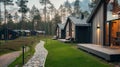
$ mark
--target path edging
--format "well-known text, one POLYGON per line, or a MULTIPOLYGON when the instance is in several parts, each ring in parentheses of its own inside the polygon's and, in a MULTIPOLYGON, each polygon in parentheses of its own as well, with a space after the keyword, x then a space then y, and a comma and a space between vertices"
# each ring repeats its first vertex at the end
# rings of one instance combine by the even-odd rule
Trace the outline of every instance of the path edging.
POLYGON ((44 41, 39 41, 41 42, 37 44, 35 48, 35 52, 32 58, 30 59, 29 60, 23 67, 45 67, 45 63, 48 53, 48 52, 44 46, 45 42, 44 44, 44 41))

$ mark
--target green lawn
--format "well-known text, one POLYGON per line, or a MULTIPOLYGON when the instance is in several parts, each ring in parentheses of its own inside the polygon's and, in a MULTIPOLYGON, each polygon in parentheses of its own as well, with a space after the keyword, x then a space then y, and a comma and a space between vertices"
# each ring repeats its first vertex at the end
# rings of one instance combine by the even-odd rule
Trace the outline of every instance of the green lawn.
MULTIPOLYGON (((27 39, 25 39, 25 43, 29 43, 25 45, 29 47, 29 49, 26 53, 25 51, 25 58, 24 56, 25 63, 32 57, 35 51, 35 49, 34 49, 36 45, 40 40, 40 37, 30 37, 27 39)), ((17 67, 22 67, 23 63, 22 65, 22 53, 15 61, 8 66, 9 67, 15 67, 17 64, 17 67)), ((20 43, 21 43, 21 42, 20 41, 20 43)))
POLYGON ((107 62, 103 61, 100 59, 98 59, 98 58, 91 55, 80 50, 75 47, 75 45, 68 44, 59 42, 60 41, 51 40, 47 40, 47 44, 45 44, 45 47, 48 51, 49 52, 46 60, 45 67, 111 67, 107 62))

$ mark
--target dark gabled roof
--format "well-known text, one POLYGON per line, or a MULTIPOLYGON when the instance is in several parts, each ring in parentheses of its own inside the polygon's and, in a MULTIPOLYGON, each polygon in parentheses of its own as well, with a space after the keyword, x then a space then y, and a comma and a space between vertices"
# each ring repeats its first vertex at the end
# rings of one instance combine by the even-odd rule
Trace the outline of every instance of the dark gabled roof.
POLYGON ((92 20, 99 9, 100 9, 101 5, 104 1, 102 0, 98 0, 98 2, 96 6, 92 11, 92 12, 87 21, 87 23, 92 23, 90 21, 92 20))
MULTIPOLYGON (((87 23, 92 23, 90 21, 93 19, 96 13, 100 8, 103 2, 104 4, 104 1, 103 0, 99 0, 96 6, 93 10, 87 21, 87 23)), ((107 16, 106 20, 109 21, 111 21, 119 18, 117 16, 115 17, 112 16, 112 12, 108 10, 107 11, 107 16)), ((106 0, 106 4, 110 5, 109 4, 109 1, 111 0, 106 0)), ((108 9, 108 5, 106 8, 108 9)), ((120 8, 120 7, 119 6, 119 8, 120 8)))
POLYGON ((88 22, 87 24, 86 22, 87 18, 85 18, 83 19, 71 16, 67 18, 69 18, 72 22, 72 23, 76 25, 74 26, 89 26, 88 22))
POLYGON ((17 32, 11 29, 7 28, 0 28, 0 33, 2 33, 2 31, 6 30, 17 34, 17 32))
POLYGON ((58 26, 62 31, 64 28, 65 24, 58 23, 57 27, 58 26))
POLYGON ((17 32, 19 31, 22 32, 30 32, 30 30, 13 30, 17 32))

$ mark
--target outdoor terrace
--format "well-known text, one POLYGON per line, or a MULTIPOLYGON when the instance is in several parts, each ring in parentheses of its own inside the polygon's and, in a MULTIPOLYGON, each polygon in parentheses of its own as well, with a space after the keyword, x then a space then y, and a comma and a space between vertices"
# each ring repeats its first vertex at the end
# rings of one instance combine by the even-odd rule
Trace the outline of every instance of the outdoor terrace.
POLYGON ((78 44, 78 48, 79 48, 90 53, 102 58, 108 61, 120 61, 119 57, 120 59, 120 48, 118 47, 119 48, 113 47, 107 47, 93 44, 78 44))

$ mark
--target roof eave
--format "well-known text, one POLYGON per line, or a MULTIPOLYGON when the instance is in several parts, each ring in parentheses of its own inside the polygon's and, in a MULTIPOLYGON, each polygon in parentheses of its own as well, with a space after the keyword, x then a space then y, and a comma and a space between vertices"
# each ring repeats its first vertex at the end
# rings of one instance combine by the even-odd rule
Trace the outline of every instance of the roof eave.
POLYGON ((99 9, 101 8, 99 8, 103 1, 101 0, 99 0, 98 4, 96 6, 92 11, 92 12, 87 21, 87 23, 92 23, 90 22, 93 18, 93 17, 98 10, 99 9))

